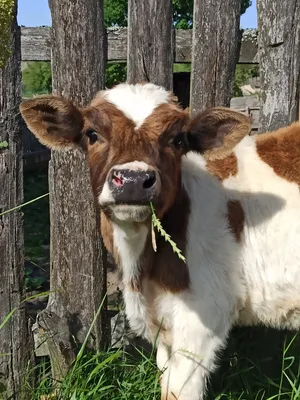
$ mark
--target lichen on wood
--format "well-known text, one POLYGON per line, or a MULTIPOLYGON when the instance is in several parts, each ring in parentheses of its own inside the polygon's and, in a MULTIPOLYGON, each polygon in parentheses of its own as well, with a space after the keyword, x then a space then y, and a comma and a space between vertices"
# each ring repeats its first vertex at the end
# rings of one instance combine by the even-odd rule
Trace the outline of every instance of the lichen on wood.
POLYGON ((3 68, 10 54, 10 29, 13 16, 13 11, 15 2, 12 0, 0 0, 0 68, 3 68))

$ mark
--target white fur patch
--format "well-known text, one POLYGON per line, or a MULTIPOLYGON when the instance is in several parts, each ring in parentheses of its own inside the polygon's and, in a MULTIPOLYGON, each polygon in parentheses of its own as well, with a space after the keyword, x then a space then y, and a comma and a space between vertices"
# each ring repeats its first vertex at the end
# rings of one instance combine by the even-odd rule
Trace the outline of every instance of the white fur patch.
POLYGON ((105 183, 101 192, 99 196, 98 197, 98 201, 100 205, 112 204, 115 203, 114 197, 113 197, 110 189, 109 188, 108 182, 105 182, 105 183))
POLYGON ((123 169, 127 169, 133 171, 148 171, 149 169, 149 165, 146 163, 142 161, 132 161, 134 162, 130 162, 122 164, 118 164, 112 167, 112 169, 122 170, 123 169))
POLYGON ((168 103, 170 92, 166 91, 164 88, 150 83, 133 85, 126 83, 122 83, 111 89, 100 92, 99 95, 112 103, 136 124, 136 128, 140 127, 148 116, 151 115, 154 109, 161 104, 168 103))
POLYGON ((135 292, 131 290, 131 282, 139 277, 140 270, 139 267, 140 257, 144 249, 149 229, 143 224, 139 226, 126 223, 122 224, 123 225, 113 223, 113 228, 114 244, 119 253, 122 265, 124 289, 123 293, 126 307, 126 314, 130 322, 131 328, 138 334, 150 339, 149 330, 147 326, 147 309, 143 295, 139 292, 135 292))

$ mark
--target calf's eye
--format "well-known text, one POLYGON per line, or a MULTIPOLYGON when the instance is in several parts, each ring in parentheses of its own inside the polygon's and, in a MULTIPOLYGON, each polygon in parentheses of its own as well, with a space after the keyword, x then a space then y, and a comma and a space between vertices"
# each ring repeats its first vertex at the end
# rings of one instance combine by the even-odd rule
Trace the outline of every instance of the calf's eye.
POLYGON ((169 144, 174 146, 175 148, 179 149, 183 147, 183 138, 181 134, 180 134, 178 135, 177 135, 171 139, 170 138, 169 144))
POLYGON ((91 130, 90 130, 86 132, 86 135, 89 139, 89 143, 92 145, 99 139, 97 133, 95 131, 91 130))

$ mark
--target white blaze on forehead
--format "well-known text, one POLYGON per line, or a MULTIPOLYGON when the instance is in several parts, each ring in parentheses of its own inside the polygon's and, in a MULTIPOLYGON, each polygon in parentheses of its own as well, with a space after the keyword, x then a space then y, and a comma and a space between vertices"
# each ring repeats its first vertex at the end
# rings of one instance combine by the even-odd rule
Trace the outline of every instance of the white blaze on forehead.
POLYGON ((100 92, 99 95, 112 103, 136 124, 136 128, 139 128, 147 117, 152 113, 155 108, 161 104, 168 103, 170 102, 170 92, 166 91, 164 88, 150 83, 131 85, 127 83, 122 83, 111 89, 100 92))

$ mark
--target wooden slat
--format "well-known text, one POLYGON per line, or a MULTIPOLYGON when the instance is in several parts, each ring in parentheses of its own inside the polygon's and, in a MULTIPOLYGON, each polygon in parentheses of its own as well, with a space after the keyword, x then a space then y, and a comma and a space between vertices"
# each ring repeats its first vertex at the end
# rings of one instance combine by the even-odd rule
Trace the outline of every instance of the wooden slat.
POLYGON ((173 53, 172 4, 172 0, 151 0, 151 3, 147 0, 128 0, 128 42, 127 65, 127 82, 134 83, 144 81, 149 81, 170 90, 172 89, 173 79, 173 53), (148 25, 150 20, 152 25, 148 25))
MULTIPOLYGON (((29 318, 25 313, 25 307, 20 306, 26 297, 24 281, 24 238, 22 214, 19 210, 0 216, 0 319, 4 326, 0 328, 0 399, 6 399, 27 400, 31 397, 25 389, 29 376, 25 371, 34 370, 34 365, 30 361, 33 350, 29 334, 29 318), (9 320, 5 324, 5 317, 11 313, 9 320)), ((6 26, 1 19, 1 29, 7 29, 7 37, 3 40, 1 35, 1 50, 6 43, 11 52, 4 57, 1 53, 1 59, 4 63, 4 68, 0 68, 0 145, 0 180, 1 184, 0 197, 0 213, 7 211, 23 203, 23 180, 21 122, 18 110, 21 98, 20 38, 17 26, 17 0, 10 2, 12 17, 6 26)), ((9 7, 3 8, 2 3, 1 18, 8 12, 9 7)))
POLYGON ((270 131, 279 129, 290 124, 298 119, 299 94, 300 46, 300 0, 290 0, 286 1, 278 0, 260 0, 256 3, 258 8, 259 44, 261 61, 260 66, 260 72, 262 99, 262 105, 260 117, 260 131, 270 131))
POLYGON ((23 26, 21 29, 21 49, 22 61, 50 61, 51 59, 50 27, 24 28, 23 26))
POLYGON ((235 110, 246 114, 251 116, 252 118, 252 133, 257 133, 259 126, 260 103, 258 96, 254 95, 255 96, 236 97, 232 98, 230 104, 230 108, 234 109, 235 110))
POLYGON ((232 109, 238 110, 255 107, 259 107, 260 103, 259 101, 259 97, 256 95, 252 95, 254 96, 236 97, 234 97, 231 99, 230 106, 232 109))
POLYGON ((240 18, 241 0, 194 0, 193 29, 192 63, 191 70, 191 90, 190 107, 192 115, 196 115, 199 111, 203 111, 207 108, 218 106, 223 106, 228 107, 230 103, 239 46, 241 38, 241 33, 239 28, 240 22, 240 18))
MULTIPOLYGON (((22 61, 50 61, 51 57, 50 44, 50 27, 40 27, 34 28, 22 27, 21 30, 22 57, 22 61)), ((127 28, 110 28, 108 31, 108 60, 113 61, 126 62, 127 58, 127 28)), ((192 30, 176 30, 175 35, 175 49, 174 51, 176 63, 187 63, 191 62, 192 30)), ((239 63, 257 63, 257 43, 255 31, 251 30, 251 35, 249 35, 249 31, 247 29, 244 33, 241 47, 239 63)))

